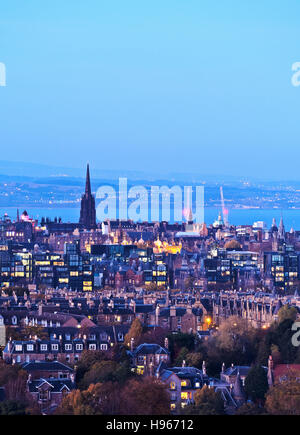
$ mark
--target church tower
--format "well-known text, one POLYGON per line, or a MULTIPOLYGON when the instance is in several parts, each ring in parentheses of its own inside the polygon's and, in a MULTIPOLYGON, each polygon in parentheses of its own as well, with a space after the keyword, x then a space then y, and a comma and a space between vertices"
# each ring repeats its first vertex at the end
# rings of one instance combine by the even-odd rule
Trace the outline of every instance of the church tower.
POLYGON ((89 167, 89 163, 87 166, 85 192, 81 199, 81 204, 80 219, 79 223, 83 225, 87 229, 92 229, 96 227, 96 218, 95 199, 91 192, 90 174, 89 167))

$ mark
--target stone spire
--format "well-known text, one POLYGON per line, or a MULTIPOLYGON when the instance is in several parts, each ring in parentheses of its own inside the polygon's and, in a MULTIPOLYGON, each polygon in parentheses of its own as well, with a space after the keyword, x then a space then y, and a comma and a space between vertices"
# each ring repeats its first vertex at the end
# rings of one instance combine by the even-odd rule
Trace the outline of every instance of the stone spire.
POLYGON ((96 227, 96 216, 95 199, 91 192, 90 174, 89 167, 89 163, 87 166, 86 179, 85 192, 81 200, 81 204, 80 219, 79 223, 83 225, 87 229, 92 229, 96 227))
POLYGON ((86 181, 85 189, 85 193, 87 196, 91 195, 91 188, 90 177, 89 164, 87 164, 86 181))
POLYGON ((283 223, 283 219, 281 216, 281 218, 278 230, 278 235, 280 239, 284 240, 285 238, 285 228, 283 223))

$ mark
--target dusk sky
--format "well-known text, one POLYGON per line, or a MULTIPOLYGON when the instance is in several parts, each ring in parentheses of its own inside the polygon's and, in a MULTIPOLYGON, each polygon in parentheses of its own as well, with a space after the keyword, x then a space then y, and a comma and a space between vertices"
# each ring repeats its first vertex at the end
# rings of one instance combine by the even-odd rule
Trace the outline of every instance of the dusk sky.
POLYGON ((241 0, 158 0, 147 1, 88 0, 80 2, 72 0, 11 0, 0 5, 0 62, 5 63, 7 71, 7 87, 0 87, 0 128, 1 160, 21 161, 82 168, 88 160, 94 168, 139 170, 169 172, 190 172, 204 174, 227 174, 299 179, 300 141, 300 87, 292 87, 292 64, 300 61, 300 0, 279 1, 255 0, 245 6, 241 0))

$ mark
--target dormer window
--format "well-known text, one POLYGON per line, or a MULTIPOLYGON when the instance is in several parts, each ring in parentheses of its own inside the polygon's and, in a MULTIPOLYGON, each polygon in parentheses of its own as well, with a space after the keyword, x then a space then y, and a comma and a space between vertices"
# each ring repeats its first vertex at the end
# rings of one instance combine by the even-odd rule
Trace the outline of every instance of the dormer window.
POLYGON ((46 345, 48 344, 41 344, 41 351, 47 351, 48 346, 46 345))
POLYGON ((58 344, 52 344, 51 348, 52 348, 53 351, 57 351, 58 349, 58 344))
POLYGON ((22 351, 22 345, 21 344, 17 344, 15 347, 15 350, 19 352, 22 351))
POLYGON ((67 351, 71 351, 72 349, 72 344, 65 344, 65 350, 67 351))
POLYGON ((83 345, 81 344, 76 344, 76 350, 83 350, 83 345))
POLYGON ((15 325, 17 324, 17 318, 18 317, 14 316, 12 318, 12 324, 15 325))
POLYGON ((34 350, 34 346, 32 344, 28 344, 27 347, 27 351, 33 351, 34 350))

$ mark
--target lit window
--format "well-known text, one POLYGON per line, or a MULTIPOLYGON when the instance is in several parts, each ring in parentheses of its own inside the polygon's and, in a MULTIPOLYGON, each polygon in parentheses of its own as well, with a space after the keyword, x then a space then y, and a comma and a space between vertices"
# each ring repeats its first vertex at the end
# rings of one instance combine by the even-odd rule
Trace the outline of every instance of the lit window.
POLYGON ((170 388, 171 390, 175 390, 176 388, 176 383, 175 382, 171 382, 170 384, 170 388))

